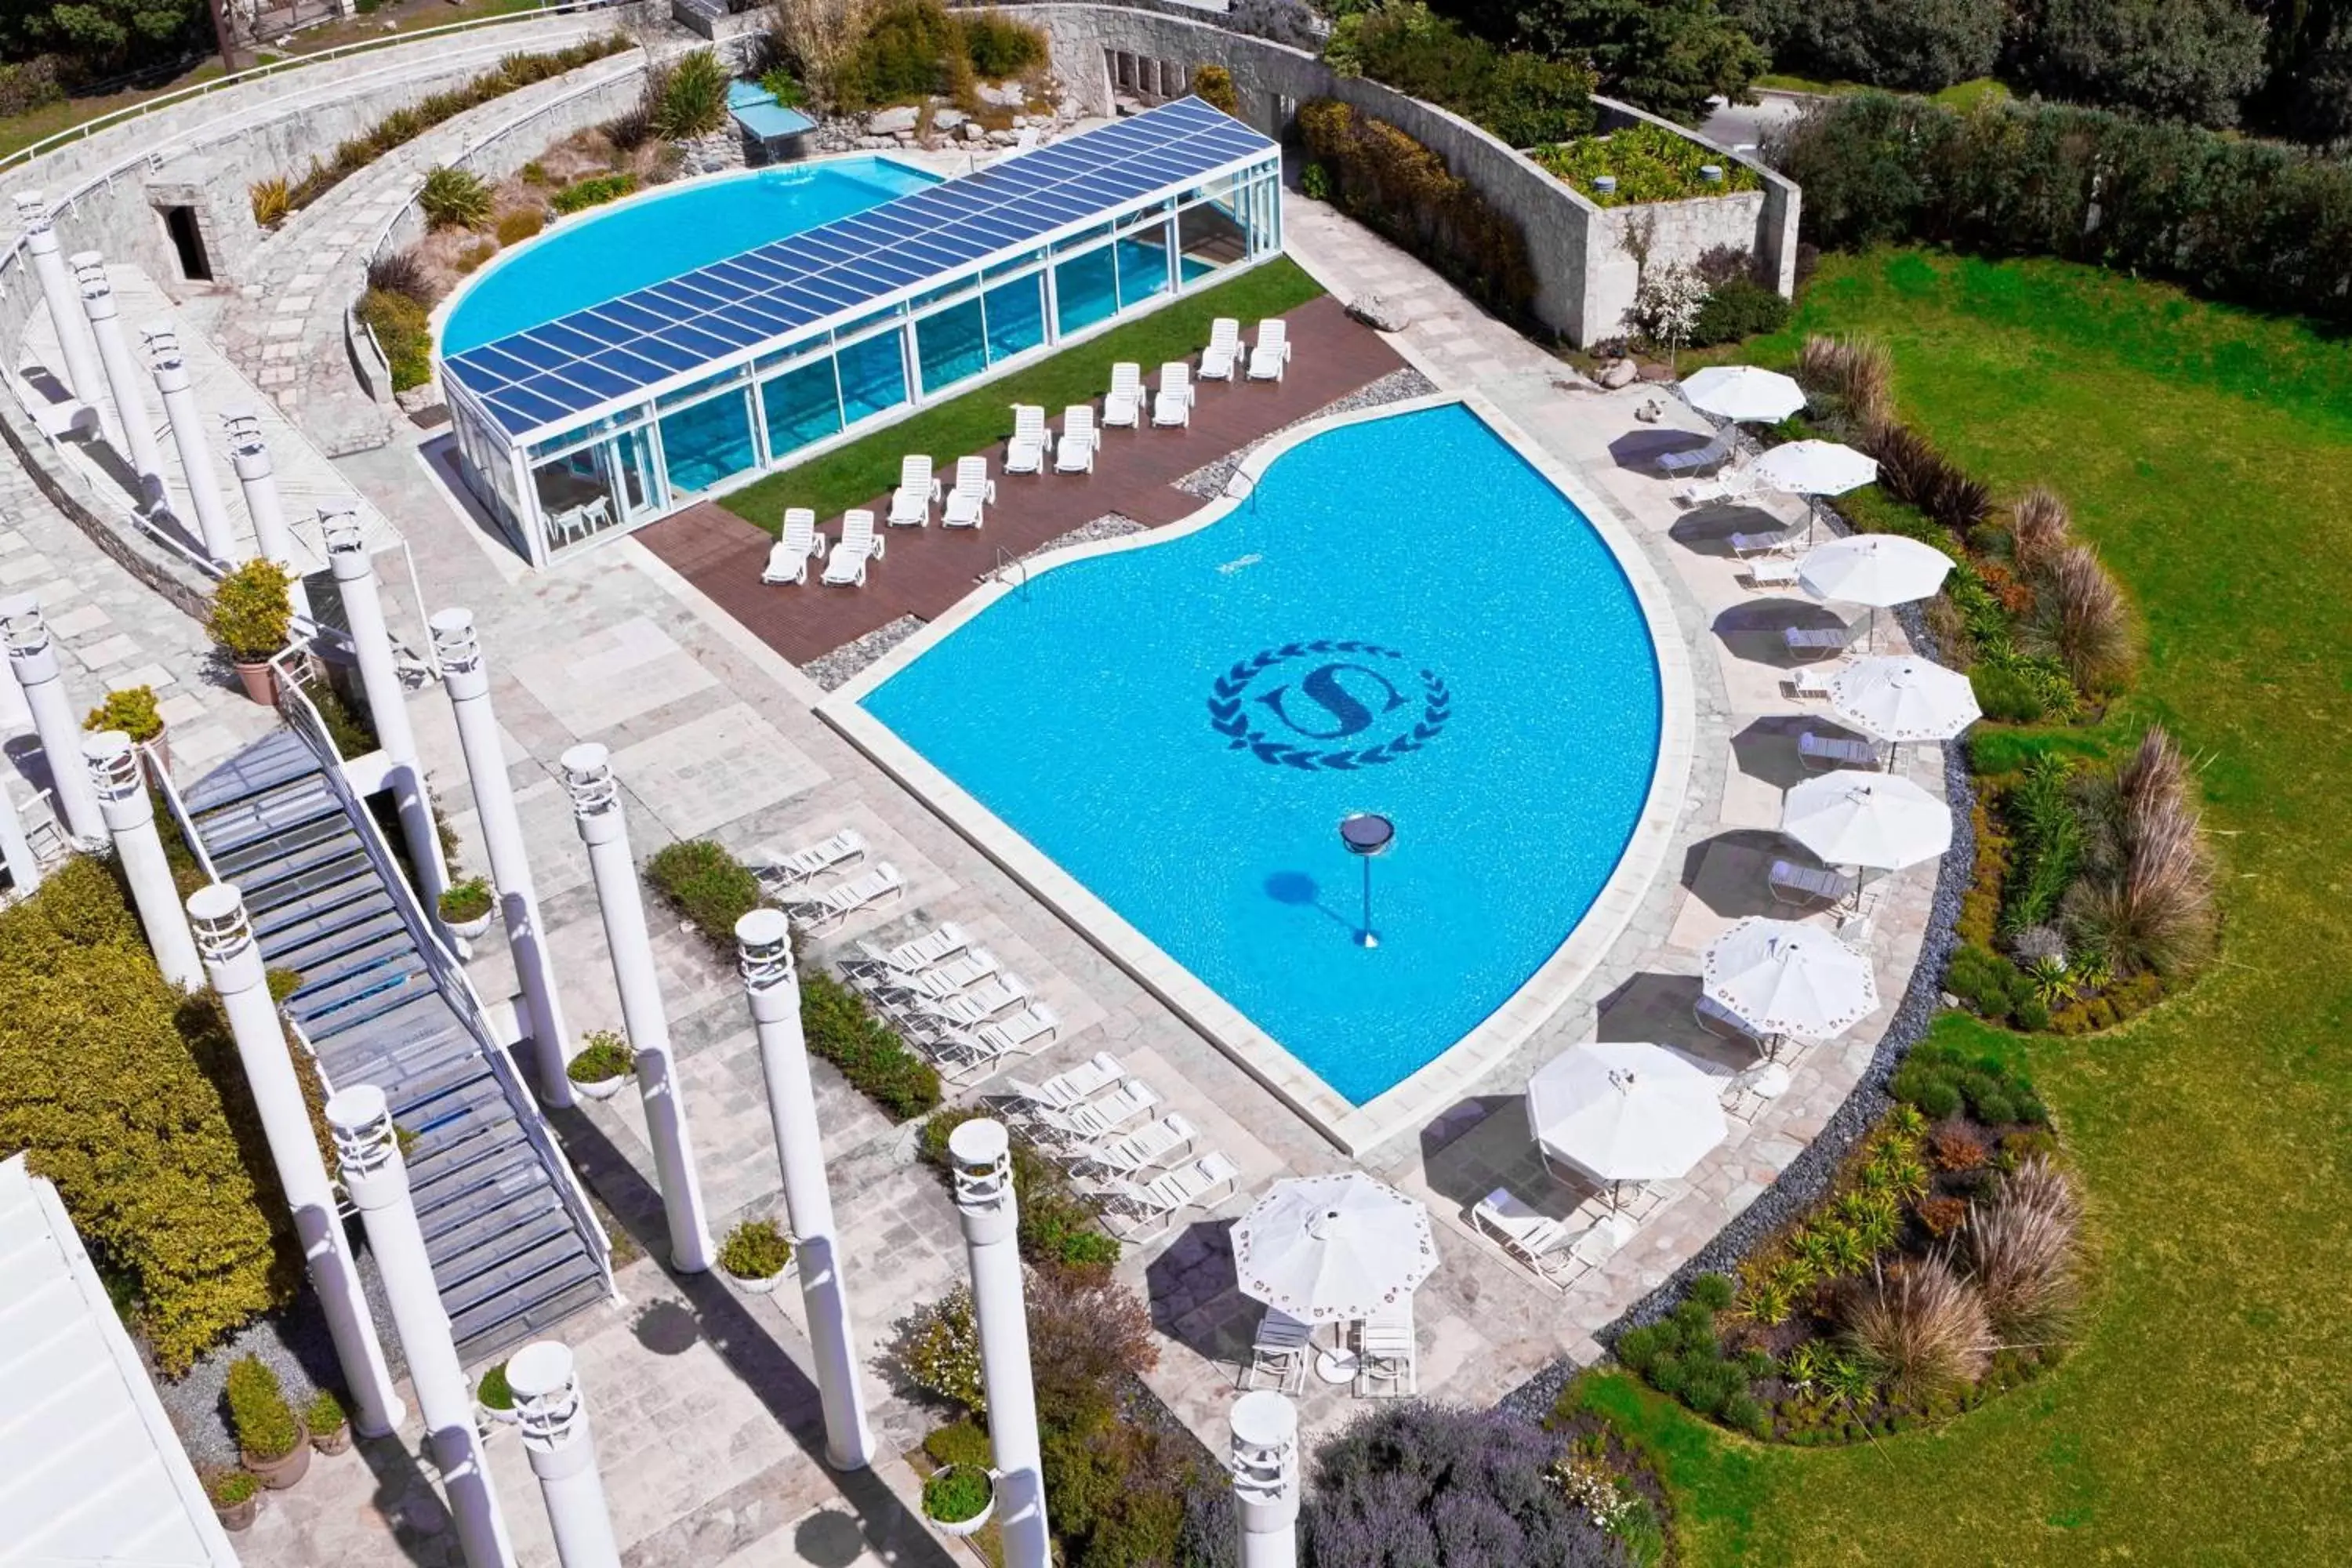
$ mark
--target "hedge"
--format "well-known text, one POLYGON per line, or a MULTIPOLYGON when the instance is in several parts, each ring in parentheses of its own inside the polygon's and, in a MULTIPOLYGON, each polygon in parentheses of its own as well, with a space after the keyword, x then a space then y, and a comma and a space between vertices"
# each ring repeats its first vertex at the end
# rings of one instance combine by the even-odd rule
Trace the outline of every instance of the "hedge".
POLYGON ((646 877, 724 961, 731 964, 737 956, 736 923, 761 902, 758 882, 751 871, 715 841, 693 838, 667 845, 650 858, 645 868, 646 877))
POLYGON ((1853 248, 1916 238, 1991 255, 2044 255, 2172 280, 2211 298, 2341 322, 2352 321, 2352 163, 2177 124, 2157 124, 2096 110, 2035 102, 1984 106, 1964 115, 1926 100, 1874 92, 1832 97, 1808 112, 1776 151, 1780 169, 1802 186, 1807 236, 1822 246, 1853 248))

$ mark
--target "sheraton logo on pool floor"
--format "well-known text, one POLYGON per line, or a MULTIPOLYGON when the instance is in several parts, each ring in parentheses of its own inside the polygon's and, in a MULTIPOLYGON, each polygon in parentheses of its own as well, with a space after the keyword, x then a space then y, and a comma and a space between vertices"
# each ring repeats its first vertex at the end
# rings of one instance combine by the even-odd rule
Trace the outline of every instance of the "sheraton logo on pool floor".
POLYGON ((1450 718, 1451 694, 1444 679, 1433 670, 1416 667, 1402 651, 1367 641, 1317 638, 1267 647, 1238 661, 1215 681, 1207 705, 1213 728, 1233 750, 1248 752, 1265 763, 1308 771, 1348 771, 1397 761, 1435 741, 1450 718))

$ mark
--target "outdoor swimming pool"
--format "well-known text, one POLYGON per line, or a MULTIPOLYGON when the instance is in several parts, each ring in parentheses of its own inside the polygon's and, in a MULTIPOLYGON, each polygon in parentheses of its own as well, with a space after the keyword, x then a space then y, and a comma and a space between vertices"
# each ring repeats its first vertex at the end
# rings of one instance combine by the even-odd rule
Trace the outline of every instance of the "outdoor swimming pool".
POLYGON ((1603 889, 1635 829, 1660 752, 1660 667, 1642 607, 1609 545, 1563 494, 1469 408, 1448 404, 1332 428, 1278 456, 1245 502, 1214 523, 1169 542, 1068 563, 996 600, 862 697, 867 712, 1352 1103, 1360 1107, 1436 1058, 1504 1004, 1567 939, 1603 889), (1340 845, 1339 818, 1360 810, 1393 818, 1395 844, 1373 867, 1374 949, 1359 946, 1360 868, 1340 845))
POLYGON ((759 171, 754 174, 688 184, 670 193, 570 222, 479 276, 453 306, 442 331, 441 353, 454 355, 937 184, 936 177, 881 157, 855 156, 759 171))

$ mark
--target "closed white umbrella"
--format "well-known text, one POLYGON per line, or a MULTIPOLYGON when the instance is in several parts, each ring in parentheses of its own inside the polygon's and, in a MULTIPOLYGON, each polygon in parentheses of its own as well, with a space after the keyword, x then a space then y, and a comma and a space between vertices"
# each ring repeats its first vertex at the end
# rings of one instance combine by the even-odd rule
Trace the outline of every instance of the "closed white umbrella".
POLYGON ((1587 1042, 1571 1047, 1539 1068, 1529 1080, 1527 1092, 1530 1127, 1543 1152, 1601 1183, 1666 1181, 1683 1175, 1728 1134, 1719 1100, 1726 1079, 1666 1046, 1633 1042, 1587 1042))
POLYGON ((1842 494, 1874 482, 1878 473, 1875 460, 1858 451, 1837 443, 1808 439, 1782 445, 1765 453, 1748 470, 1755 480, 1769 488, 1807 497, 1809 531, 1814 521, 1813 500, 1821 496, 1842 494))
POLYGON ((1236 1272, 1241 1292, 1303 1321, 1313 1322, 1362 1320, 1410 1295, 1434 1269, 1437 1259, 1427 1211, 1423 1205, 1359 1171, 1277 1182, 1231 1229, 1236 1272))
POLYGON ((1736 423, 1749 422, 1778 423, 1804 409, 1807 400, 1800 385, 1790 377, 1748 365, 1706 367, 1684 379, 1680 388, 1685 400, 1699 412, 1736 423))
POLYGON ((1946 803, 1905 777, 1874 772, 1838 769, 1806 780, 1787 791, 1780 830, 1828 863, 1886 871, 1939 858, 1951 844, 1953 815, 1946 803))
POLYGON ((1838 717, 1885 741, 1895 743, 1948 740, 1959 734, 1982 715, 1969 679, 1964 675, 1916 656, 1873 656, 1851 659, 1832 676, 1827 686, 1830 707, 1838 717))
POLYGON ((1870 960, 1818 926, 1748 916, 1711 943, 1702 960, 1704 994, 1763 1036, 1821 1039, 1838 1034, 1874 1010, 1879 999, 1870 960))

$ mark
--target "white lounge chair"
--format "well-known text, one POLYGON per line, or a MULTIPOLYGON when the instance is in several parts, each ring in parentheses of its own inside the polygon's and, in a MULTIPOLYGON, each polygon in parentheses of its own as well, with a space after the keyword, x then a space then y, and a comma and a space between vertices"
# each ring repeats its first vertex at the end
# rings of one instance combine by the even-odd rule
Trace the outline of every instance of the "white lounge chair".
POLYGON ((1144 397, 1140 364, 1133 362, 1120 362, 1112 366, 1110 387, 1105 398, 1100 421, 1101 426, 1138 428, 1142 415, 1144 397))
POLYGON ((1198 1130, 1178 1113, 1171 1112, 1139 1131, 1071 1151, 1069 1156, 1075 1173, 1130 1178, 1170 1163, 1171 1155, 1189 1155, 1199 1136, 1198 1130))
POLYGON ((885 542, 875 533, 875 517, 870 510, 854 509, 844 513, 842 537, 831 552, 821 580, 825 585, 864 585, 867 562, 883 557, 885 542))
POLYGON ((1029 1085, 1018 1079, 1009 1080, 1005 1110, 1015 1121, 1039 1110, 1069 1110, 1126 1078, 1126 1071, 1116 1057, 1105 1052, 1096 1055, 1088 1061, 1046 1079, 1042 1085, 1029 1085))
POLYGON ((1731 458, 1735 449, 1736 435, 1733 427, 1727 426, 1719 429, 1701 447, 1664 453, 1657 459, 1657 467, 1669 477, 1696 474, 1722 464, 1731 458))
POLYGON ((1566 1223, 1535 1210, 1505 1188, 1496 1188, 1474 1207, 1473 1219, 1478 1229, 1499 1243, 1507 1253, 1548 1284, 1561 1288, 1570 1261, 1569 1250, 1579 1234, 1566 1223))
POLYGON ((1761 555, 1744 562, 1742 573, 1749 590, 1759 591, 1768 588, 1785 588, 1801 586, 1800 569, 1795 558, 1780 555, 1761 555))
POLYGON ((1790 627, 1784 629, 1782 635, 1785 647, 1791 654, 1837 654, 1846 651, 1857 632, 1852 626, 1823 629, 1790 627))
POLYGON ((983 507, 996 500, 995 482, 988 477, 987 458, 971 455, 958 459, 955 481, 946 495, 942 527, 980 529, 983 523, 983 507))
POLYGON ((1260 1386, 1255 1380, 1262 1376, 1272 1379, 1271 1386, 1287 1393, 1300 1392, 1312 1354, 1313 1325, 1270 1306, 1265 1312, 1254 1339, 1250 1361, 1243 1367, 1241 1383, 1244 1389, 1260 1386))
POLYGON ((1213 321, 1210 340, 1202 353, 1198 374, 1200 380, 1218 380, 1230 382, 1234 379, 1242 349, 1238 319, 1218 318, 1213 321))
POLYGON ((940 1001, 976 985, 997 973, 997 960, 984 949, 971 949, 937 964, 913 968, 900 966, 870 942, 858 941, 860 958, 845 971, 861 988, 881 996, 893 994, 940 1001))
POLYGON ((1140 1079, 1129 1079, 1108 1092, 1096 1096, 1068 1110, 1041 1110, 1035 1112, 1031 1124, 1032 1132, 1043 1145, 1066 1151, 1087 1146, 1114 1135, 1160 1102, 1158 1094, 1140 1079))
POLYGON ((1785 682, 1790 697, 1800 700, 1822 700, 1830 697, 1832 681, 1841 667, 1838 663, 1801 666, 1790 672, 1785 682))
POLYGON ((900 479, 890 503, 886 521, 888 526, 928 527, 933 505, 940 499, 941 488, 934 473, 933 459, 927 456, 905 456, 902 460, 900 479))
POLYGON ((1768 885, 1776 902, 1797 904, 1816 900, 1838 903, 1853 894, 1858 885, 1855 878, 1835 870, 1805 867, 1786 860, 1775 859, 1768 871, 1768 885))
POLYGON ((1128 1241, 1147 1241, 1165 1233, 1182 1212, 1192 1207, 1212 1208, 1236 1187, 1241 1170, 1228 1156, 1213 1152, 1144 1184, 1118 1183, 1104 1190, 1105 1220, 1128 1241), (1213 1201, 1209 1195, 1222 1188, 1226 1191, 1213 1201))
POLYGON ((1707 996, 1702 992, 1694 1005, 1695 1020, 1706 1031, 1719 1037, 1747 1042, 1761 1051, 1765 1042, 1764 1037, 1737 1015, 1707 996))
POLYGON ((869 943, 862 942, 858 945, 869 957, 847 962, 844 967, 856 970, 874 962, 905 972, 920 972, 966 950, 970 946, 968 935, 954 922, 944 922, 931 932, 880 954, 869 943))
POLYGON ((1267 319, 1259 323, 1256 342, 1248 357, 1246 372, 1248 379, 1281 381, 1291 356, 1292 347, 1286 336, 1286 323, 1279 319, 1267 319))
POLYGON ((1736 532, 1728 536, 1728 543, 1735 555, 1744 560, 1753 556, 1793 553, 1802 541, 1804 531, 1800 527, 1792 527, 1771 532, 1751 533, 1736 532))
POLYGON ((1408 1292, 1394 1305, 1360 1322, 1357 1333, 1358 1369, 1353 1391, 1357 1397, 1387 1396, 1407 1397, 1417 1394, 1417 1335, 1413 1320, 1412 1297, 1408 1292))
POLYGON ((822 561, 826 553, 826 539, 815 530, 814 512, 808 508, 789 508, 785 510, 779 542, 772 548, 762 576, 763 584, 803 584, 806 579, 806 563, 812 559, 822 561))
POLYGON ((1045 423, 1045 409, 1037 405, 1014 405, 1014 430, 1008 442, 1003 470, 1008 474, 1042 474, 1053 445, 1053 437, 1045 423))
POLYGON ((1055 455, 1055 471, 1062 473, 1092 473, 1101 437, 1096 426, 1094 411, 1090 405, 1077 405, 1066 409, 1064 427, 1055 455))
POLYGON ((1712 477, 1694 479, 1674 491, 1674 500, 1687 508, 1715 505, 1744 500, 1757 493, 1762 487, 1750 470, 1745 468, 1728 468, 1712 477))
POLYGON ((902 897, 907 886, 897 867, 885 860, 862 876, 814 895, 786 900, 788 910, 802 917, 812 934, 836 928, 853 914, 902 897))
POLYGON ((941 996, 915 995, 910 1003, 914 1027, 939 1031, 948 1026, 971 1030, 1029 999, 1026 985, 1016 973, 1003 973, 990 977, 970 989, 941 996))
POLYGON ((1885 761, 1884 754, 1876 743, 1863 739, 1822 736, 1807 731, 1799 734, 1798 752, 1807 765, 1826 768, 1840 766, 1872 769, 1879 768, 1885 761))
POLYGON ((1159 390, 1153 403, 1152 422, 1155 426, 1188 426, 1194 396, 1189 366, 1184 362, 1168 362, 1161 366, 1159 390))
POLYGON ((1034 1003, 1011 1017, 971 1029, 949 1029, 940 1038, 935 1062, 951 1080, 966 1080, 998 1066, 1009 1058, 1030 1054, 1052 1041, 1058 1032, 1058 1019, 1043 1003, 1034 1003))
POLYGON ((763 848, 751 868, 763 887, 777 890, 799 887, 838 866, 863 858, 867 847, 861 835, 853 828, 845 828, 815 843, 785 853, 763 848))

